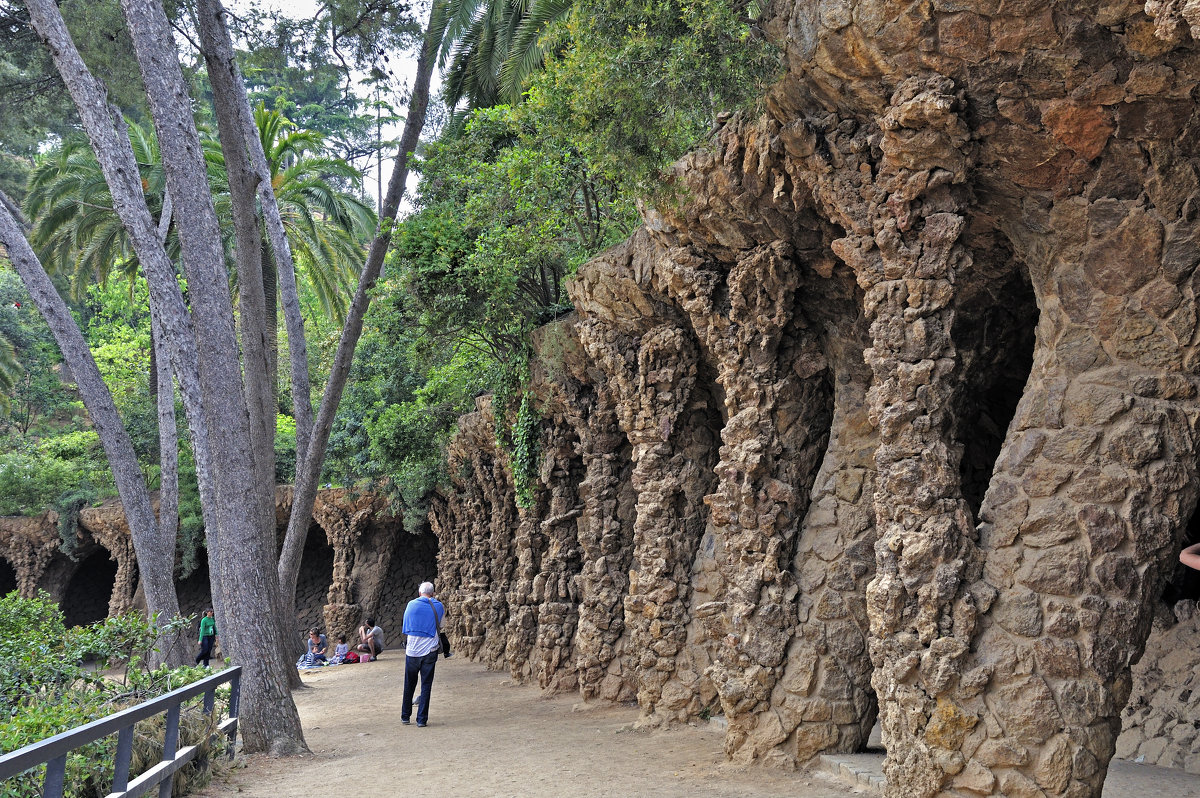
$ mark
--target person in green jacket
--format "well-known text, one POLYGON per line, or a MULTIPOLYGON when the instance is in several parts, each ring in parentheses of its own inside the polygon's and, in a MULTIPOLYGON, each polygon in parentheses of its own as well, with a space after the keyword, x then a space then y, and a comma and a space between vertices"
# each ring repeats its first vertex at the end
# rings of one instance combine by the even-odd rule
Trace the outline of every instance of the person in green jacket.
POLYGON ((199 640, 200 650, 195 659, 196 664, 203 663, 204 667, 210 667, 210 661, 217 636, 217 632, 212 609, 205 609, 202 615, 199 626, 199 640))

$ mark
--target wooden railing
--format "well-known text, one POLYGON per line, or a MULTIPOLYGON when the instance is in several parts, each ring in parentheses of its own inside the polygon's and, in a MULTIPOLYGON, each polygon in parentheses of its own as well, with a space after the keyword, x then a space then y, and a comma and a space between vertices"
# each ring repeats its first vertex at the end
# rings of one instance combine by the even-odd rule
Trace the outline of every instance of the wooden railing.
POLYGON ((237 729, 241 670, 240 666, 227 669, 199 681, 106 717, 35 743, 0 757, 0 782, 46 763, 47 768, 42 790, 43 798, 63 798, 67 754, 71 751, 116 733, 117 747, 112 789, 107 798, 133 798, 144 795, 157 785, 159 798, 171 798, 173 774, 199 754, 202 748, 195 744, 178 749, 182 704, 203 693, 203 710, 208 715, 214 711, 216 688, 226 683, 231 683, 228 717, 218 725, 218 732, 227 737, 226 754, 232 758, 237 729), (166 712, 166 721, 162 760, 130 782, 129 778, 135 723, 166 712))

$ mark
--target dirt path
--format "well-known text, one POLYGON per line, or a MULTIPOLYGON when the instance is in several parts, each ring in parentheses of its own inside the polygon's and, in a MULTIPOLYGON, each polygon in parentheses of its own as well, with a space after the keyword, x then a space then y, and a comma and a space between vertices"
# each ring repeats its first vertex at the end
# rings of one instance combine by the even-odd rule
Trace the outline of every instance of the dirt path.
POLYGON ((313 688, 296 692, 296 699, 312 755, 296 758, 243 757, 198 795, 211 798, 236 794, 248 798, 295 798, 347 794, 363 798, 402 796, 410 779, 419 779, 423 788, 412 794, 499 798, 592 798, 652 796, 656 798, 774 798, 785 795, 807 798, 844 798, 865 795, 821 773, 788 773, 762 768, 739 768, 725 762, 720 731, 707 726, 649 733, 628 730, 639 714, 636 707, 600 703, 581 705, 577 695, 547 697, 535 687, 513 685, 507 675, 486 671, 478 664, 455 658, 438 663, 428 727, 402 726, 399 719, 403 678, 403 652, 387 652, 379 662, 305 672, 304 681, 313 688))

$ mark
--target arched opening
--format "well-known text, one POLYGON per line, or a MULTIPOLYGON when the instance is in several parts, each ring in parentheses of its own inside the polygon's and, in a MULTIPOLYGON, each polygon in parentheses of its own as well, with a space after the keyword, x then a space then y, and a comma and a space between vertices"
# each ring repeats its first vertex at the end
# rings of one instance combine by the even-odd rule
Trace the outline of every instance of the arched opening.
POLYGON ((65 625, 70 626, 82 626, 106 619, 117 572, 117 564, 105 549, 99 549, 80 562, 78 567, 68 581, 61 604, 65 625))
POLYGON ((296 596, 297 629, 302 630, 313 627, 324 628, 324 615, 323 608, 326 603, 333 572, 334 551, 323 528, 315 521, 310 523, 303 552, 297 581, 296 596))
POLYGON ((963 446, 960 470, 962 493, 973 515, 977 516, 1007 432, 1032 370, 1038 309, 1031 285, 1023 271, 1014 273, 999 292, 983 294, 984 306, 957 314, 953 338, 967 371, 965 383, 957 405, 959 409, 955 437, 963 446), (1006 298, 1002 303, 995 302, 995 294, 1006 298))
POLYGON ((7 560, 0 558, 0 596, 4 596, 17 589, 17 579, 15 570, 7 560))

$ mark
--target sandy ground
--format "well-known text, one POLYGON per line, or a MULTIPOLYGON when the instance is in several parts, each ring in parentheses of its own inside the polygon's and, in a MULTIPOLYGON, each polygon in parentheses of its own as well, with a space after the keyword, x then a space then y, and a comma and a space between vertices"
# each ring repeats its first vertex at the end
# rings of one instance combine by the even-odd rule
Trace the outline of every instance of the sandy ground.
POLYGON ((210 785, 196 795, 213 798, 235 794, 247 798, 300 798, 353 795, 359 798, 408 795, 528 798, 653 796, 657 798, 775 798, 786 795, 807 798, 843 798, 866 795, 821 772, 786 772, 758 767, 744 768, 727 763, 722 752, 722 733, 710 724, 648 733, 629 729, 639 714, 636 707, 598 702, 582 705, 577 695, 547 696, 535 687, 514 685, 506 674, 485 671, 479 664, 455 658, 438 662, 428 728, 400 725, 403 672, 403 652, 386 652, 378 662, 307 671, 302 678, 312 687, 295 693, 311 755, 281 759, 242 755, 232 767, 221 768, 210 785))

